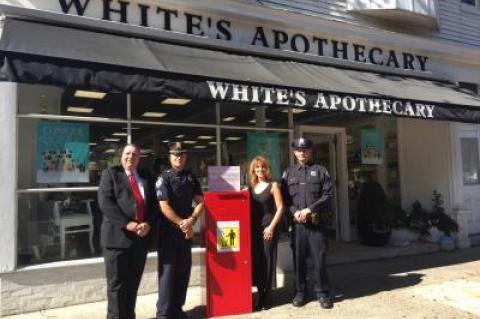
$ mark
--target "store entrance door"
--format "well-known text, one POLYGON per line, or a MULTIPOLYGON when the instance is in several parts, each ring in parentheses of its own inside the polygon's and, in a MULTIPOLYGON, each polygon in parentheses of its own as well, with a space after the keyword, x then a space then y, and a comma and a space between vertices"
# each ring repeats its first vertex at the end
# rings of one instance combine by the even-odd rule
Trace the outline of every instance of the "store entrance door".
POLYGON ((327 235, 329 238, 341 241, 351 241, 348 205, 348 182, 347 165, 346 142, 346 133, 344 128, 330 127, 304 126, 300 125, 298 135, 312 140, 314 145, 313 150, 313 162, 322 165, 329 171, 335 188, 335 192, 330 211, 328 215, 328 224, 327 235))

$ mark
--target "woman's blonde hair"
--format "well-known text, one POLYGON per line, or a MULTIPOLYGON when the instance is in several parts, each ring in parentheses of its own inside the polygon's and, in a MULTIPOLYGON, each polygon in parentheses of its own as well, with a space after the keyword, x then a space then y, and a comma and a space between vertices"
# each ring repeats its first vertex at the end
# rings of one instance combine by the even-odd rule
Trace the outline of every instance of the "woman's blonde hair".
POLYGON ((253 186, 257 185, 259 181, 258 182, 258 177, 255 172, 255 168, 258 164, 265 167, 265 180, 270 182, 271 178, 271 172, 270 165, 268 161, 265 157, 261 156, 256 156, 251 161, 249 169, 250 185, 253 186))

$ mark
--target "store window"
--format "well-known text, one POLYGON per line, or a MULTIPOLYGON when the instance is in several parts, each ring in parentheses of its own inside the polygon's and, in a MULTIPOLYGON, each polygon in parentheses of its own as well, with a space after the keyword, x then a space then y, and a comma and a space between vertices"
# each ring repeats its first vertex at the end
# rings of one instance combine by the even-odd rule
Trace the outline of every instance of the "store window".
MULTIPOLYGON (((200 181, 203 191, 208 191, 208 165, 238 165, 242 166, 243 186, 247 183, 245 166, 253 149, 251 156, 262 153, 261 148, 270 148, 262 152, 274 155, 271 159, 276 161, 276 179, 284 168, 288 166, 288 144, 287 113, 278 109, 255 111, 248 106, 185 100, 177 98, 168 100, 161 94, 127 94, 98 92, 48 86, 19 84, 18 88, 18 188, 18 264, 22 265, 101 256, 99 238, 102 216, 96 199, 98 186, 102 170, 118 163, 120 158, 119 150, 128 140, 141 147, 141 165, 149 168, 156 177, 169 166, 168 153, 168 143, 181 140, 189 149, 188 166, 200 181), (245 112, 256 121, 222 121, 223 114, 239 117, 245 112)), ((202 219, 195 228, 194 246, 203 246, 200 231, 204 222, 202 219)))
POLYGON ((480 173, 479 157, 478 138, 461 138, 461 148, 463 175, 463 181, 464 185, 480 184, 479 171, 480 173))

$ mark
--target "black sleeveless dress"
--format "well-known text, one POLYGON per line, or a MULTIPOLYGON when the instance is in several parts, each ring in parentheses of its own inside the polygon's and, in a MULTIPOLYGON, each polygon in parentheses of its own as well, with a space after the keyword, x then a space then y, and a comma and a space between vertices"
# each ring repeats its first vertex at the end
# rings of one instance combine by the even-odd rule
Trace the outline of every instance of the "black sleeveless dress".
POLYGON ((277 246, 279 235, 279 225, 276 227, 271 241, 267 242, 263 240, 263 230, 272 222, 276 209, 274 199, 271 193, 272 184, 270 183, 261 193, 257 194, 250 187, 251 201, 251 226, 252 260, 252 275, 253 283, 259 290, 268 291, 276 285, 276 270, 277 246))

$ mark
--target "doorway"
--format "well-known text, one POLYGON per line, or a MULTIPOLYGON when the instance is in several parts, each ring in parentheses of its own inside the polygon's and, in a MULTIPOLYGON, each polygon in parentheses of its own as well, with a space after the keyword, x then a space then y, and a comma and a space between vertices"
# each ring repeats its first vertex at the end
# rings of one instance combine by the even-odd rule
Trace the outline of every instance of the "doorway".
POLYGON ((345 128, 331 127, 307 126, 297 126, 297 136, 305 137, 312 140, 313 144, 313 162, 324 166, 330 173, 334 187, 334 197, 332 201, 331 209, 328 215, 327 237, 339 241, 351 241, 352 236, 350 228, 348 202, 348 183, 347 160, 346 137, 346 132, 345 128))

